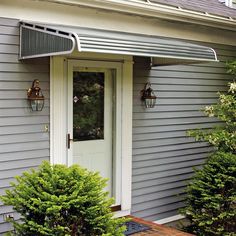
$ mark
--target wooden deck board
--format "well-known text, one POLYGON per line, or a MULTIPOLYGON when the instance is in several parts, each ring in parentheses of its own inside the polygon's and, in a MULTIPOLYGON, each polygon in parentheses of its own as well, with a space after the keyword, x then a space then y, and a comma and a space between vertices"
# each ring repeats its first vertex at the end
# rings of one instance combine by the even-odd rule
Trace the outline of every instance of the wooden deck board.
POLYGON ((146 225, 150 227, 151 227, 151 229, 146 231, 141 232, 133 234, 131 235, 134 236, 148 236, 146 235, 153 236, 193 236, 192 234, 186 233, 170 227, 163 225, 158 224, 148 221, 138 218, 131 216, 129 216, 132 220, 138 223, 146 225))

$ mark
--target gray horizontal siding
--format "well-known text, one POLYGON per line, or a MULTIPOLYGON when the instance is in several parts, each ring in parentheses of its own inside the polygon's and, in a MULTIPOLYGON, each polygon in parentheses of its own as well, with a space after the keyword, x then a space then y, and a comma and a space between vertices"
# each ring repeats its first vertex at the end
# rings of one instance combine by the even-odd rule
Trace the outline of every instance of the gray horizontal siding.
MULTIPOLYGON (((216 118, 207 118, 200 110, 206 105, 216 103, 218 98, 217 91, 227 91, 227 83, 232 80, 232 76, 226 73, 225 63, 214 63, 191 65, 160 66, 149 70, 149 59, 137 57, 134 64, 133 109, 133 142, 132 187, 132 215, 144 218, 148 220, 157 220, 169 217, 178 214, 178 209, 184 205, 184 190, 193 173, 193 167, 199 167, 213 149, 207 143, 201 142, 195 142, 194 139, 186 136, 186 131, 191 129, 200 128, 209 128, 215 125, 222 124, 216 118), (152 87, 156 93, 157 97, 157 103, 154 109, 145 109, 140 100, 140 92, 148 81, 152 82, 152 87)), ((225 45, 206 45, 215 48, 221 61, 226 61, 234 58, 236 54, 236 49, 225 45)))
MULTIPOLYGON (((49 160, 49 133, 44 131, 45 125, 49 125, 49 59, 44 59, 30 60, 22 62, 18 60, 19 44, 19 34, 18 21, 4 18, 0 18, 0 195, 4 194, 5 190, 9 188, 9 183, 14 180, 14 176, 19 175, 24 171, 37 167, 43 160, 49 160), (32 112, 29 108, 26 97, 26 91, 31 86, 33 79, 39 79, 41 83, 41 87, 45 97, 45 106, 42 112, 32 112)), ((12 212, 11 206, 4 206, 0 202, 0 236, 11 228, 9 224, 4 221, 3 214, 12 212)), ((14 218, 19 219, 19 214, 14 213, 14 218)))

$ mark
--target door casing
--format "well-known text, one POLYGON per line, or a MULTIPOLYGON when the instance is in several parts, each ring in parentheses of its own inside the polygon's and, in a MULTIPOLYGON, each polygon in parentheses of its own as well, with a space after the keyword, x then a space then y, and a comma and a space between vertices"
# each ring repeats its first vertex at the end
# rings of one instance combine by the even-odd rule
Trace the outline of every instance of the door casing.
POLYGON ((132 163, 132 99, 133 101, 132 93, 133 77, 132 73, 133 63, 131 56, 91 53, 80 53, 76 52, 68 57, 59 56, 51 57, 50 62, 50 134, 50 160, 53 165, 57 163, 61 164, 70 165, 70 155, 72 155, 71 150, 68 151, 67 146, 68 120, 68 115, 67 106, 68 102, 67 98, 68 86, 68 68, 70 63, 86 62, 88 67, 93 65, 96 60, 96 66, 110 68, 116 71, 117 80, 116 89, 116 109, 118 108, 119 112, 116 112, 115 117, 116 122, 115 125, 116 132, 115 133, 115 167, 117 171, 115 173, 115 190, 116 204, 121 204, 121 211, 115 213, 117 216, 121 216, 130 214, 131 206, 131 185, 132 163))

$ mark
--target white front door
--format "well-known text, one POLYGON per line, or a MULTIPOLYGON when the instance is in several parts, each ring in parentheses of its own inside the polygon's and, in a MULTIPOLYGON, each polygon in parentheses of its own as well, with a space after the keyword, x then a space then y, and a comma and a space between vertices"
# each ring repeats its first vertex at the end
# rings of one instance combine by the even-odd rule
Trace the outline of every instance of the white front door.
POLYGON ((86 61, 76 63, 73 60, 73 66, 69 65, 68 104, 69 111, 68 116, 69 126, 68 128, 71 140, 70 146, 71 152, 71 164, 78 164, 92 171, 98 171, 101 176, 108 179, 106 191, 109 191, 111 197, 113 194, 113 89, 114 79, 112 76, 112 70, 107 68, 102 68, 96 67, 96 62, 94 65, 86 66, 86 61))

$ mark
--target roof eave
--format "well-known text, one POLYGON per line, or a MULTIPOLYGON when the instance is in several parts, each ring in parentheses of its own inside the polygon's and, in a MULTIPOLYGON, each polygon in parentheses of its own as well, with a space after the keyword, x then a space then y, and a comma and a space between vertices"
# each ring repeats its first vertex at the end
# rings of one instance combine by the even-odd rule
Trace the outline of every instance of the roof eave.
POLYGON ((151 3, 147 0, 147 2, 141 2, 137 0, 84 0, 38 0, 43 1, 56 3, 76 6, 80 6, 94 8, 104 10, 114 11, 122 13, 131 14, 155 18, 186 22, 200 25, 204 25, 211 26, 217 28, 227 29, 232 31, 236 31, 236 19, 220 16, 214 15, 207 13, 194 11, 160 4, 155 3, 151 3))

